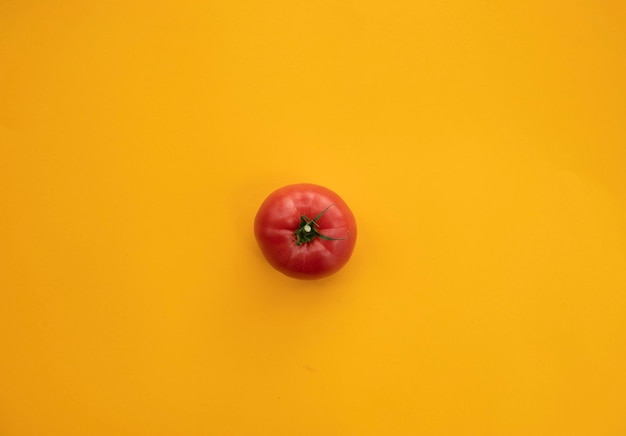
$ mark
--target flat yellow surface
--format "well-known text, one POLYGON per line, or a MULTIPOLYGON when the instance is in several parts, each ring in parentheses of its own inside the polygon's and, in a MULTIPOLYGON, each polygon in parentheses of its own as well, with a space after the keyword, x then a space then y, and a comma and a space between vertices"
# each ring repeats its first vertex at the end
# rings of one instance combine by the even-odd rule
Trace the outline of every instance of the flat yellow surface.
POLYGON ((622 1, 306 1, 16 1, 0 0, 0 432, 1 436, 304 435, 566 435, 621 436, 626 434, 626 4, 622 1), (263 259, 251 233, 255 211, 269 191, 295 181, 322 184, 338 192, 356 213, 360 237, 351 262, 337 275, 319 282, 301 282, 278 275, 263 259))

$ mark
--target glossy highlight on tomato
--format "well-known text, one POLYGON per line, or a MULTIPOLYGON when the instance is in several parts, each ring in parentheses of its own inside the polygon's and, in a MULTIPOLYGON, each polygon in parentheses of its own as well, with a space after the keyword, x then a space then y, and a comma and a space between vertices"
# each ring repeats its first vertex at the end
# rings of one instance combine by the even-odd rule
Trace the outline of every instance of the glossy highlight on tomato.
POLYGON ((261 250, 266 259, 274 268, 290 277, 301 279, 316 279, 328 276, 340 270, 350 259, 356 242, 357 232, 355 218, 346 203, 335 193, 329 189, 315 184, 302 183, 285 186, 271 193, 261 205, 255 217, 254 230, 256 239, 261 250))

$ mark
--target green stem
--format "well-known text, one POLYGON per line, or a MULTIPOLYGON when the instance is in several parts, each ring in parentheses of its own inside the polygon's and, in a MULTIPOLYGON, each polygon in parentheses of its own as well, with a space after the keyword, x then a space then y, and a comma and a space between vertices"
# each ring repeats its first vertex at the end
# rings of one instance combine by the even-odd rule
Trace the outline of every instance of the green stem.
POLYGON ((296 244, 299 246, 313 241, 317 237, 324 240, 342 240, 346 239, 350 236, 350 232, 348 230, 346 237, 340 238, 335 238, 322 234, 317 231, 318 224, 317 222, 327 211, 331 207, 335 204, 331 204, 322 211, 312 220, 302 214, 299 228, 295 231, 296 239, 296 244))

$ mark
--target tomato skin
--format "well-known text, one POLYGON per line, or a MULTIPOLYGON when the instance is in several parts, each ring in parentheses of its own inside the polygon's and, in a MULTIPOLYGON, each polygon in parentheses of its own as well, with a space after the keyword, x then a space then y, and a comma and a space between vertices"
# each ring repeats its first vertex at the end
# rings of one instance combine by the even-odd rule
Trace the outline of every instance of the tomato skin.
POLYGON ((322 186, 304 183, 285 186, 271 193, 261 205, 255 218, 254 231, 257 242, 264 256, 274 268, 290 277, 301 279, 316 279, 328 276, 340 270, 351 257, 356 242, 357 232, 355 218, 347 205, 336 193, 322 186), (315 237, 309 242, 297 243, 296 231, 303 226, 303 216, 312 221, 319 216, 317 220, 309 226, 327 238, 315 237))

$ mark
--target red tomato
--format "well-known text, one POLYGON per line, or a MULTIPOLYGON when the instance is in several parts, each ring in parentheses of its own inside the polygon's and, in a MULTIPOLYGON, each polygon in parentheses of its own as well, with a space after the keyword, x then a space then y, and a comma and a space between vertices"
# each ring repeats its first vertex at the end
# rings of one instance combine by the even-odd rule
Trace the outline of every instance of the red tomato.
POLYGON ((295 184, 286 186, 275 191, 266 198, 256 215, 254 228, 257 241, 265 257, 274 268, 291 277, 302 279, 318 279, 334 273, 343 267, 351 256, 356 242, 357 232, 354 216, 344 201, 332 191, 324 187, 312 184, 295 184))

